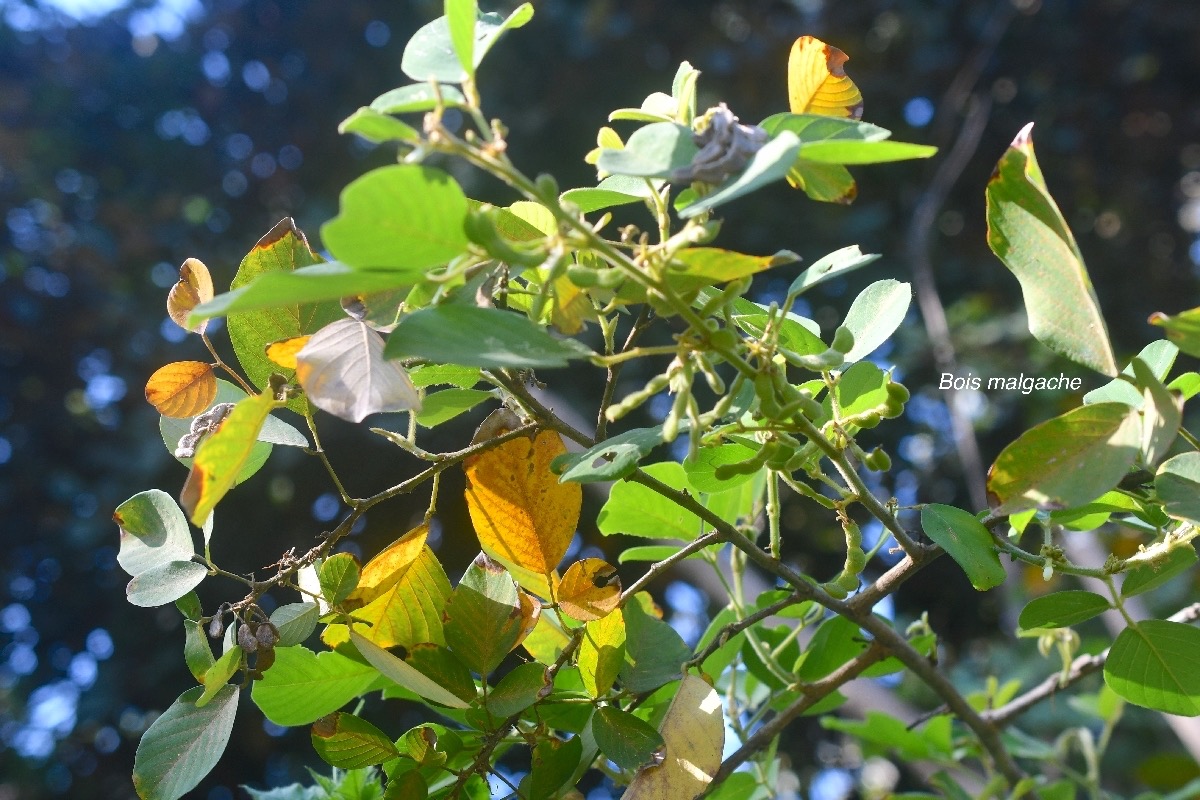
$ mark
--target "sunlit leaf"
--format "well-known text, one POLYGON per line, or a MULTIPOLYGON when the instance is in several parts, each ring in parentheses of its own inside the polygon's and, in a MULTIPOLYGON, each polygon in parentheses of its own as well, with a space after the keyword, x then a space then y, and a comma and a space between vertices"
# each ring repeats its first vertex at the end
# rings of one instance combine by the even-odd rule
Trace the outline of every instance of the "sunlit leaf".
POLYGON ((243 652, 241 647, 236 645, 226 651, 205 673, 202 680, 204 691, 194 704, 199 708, 205 706, 227 685, 229 680, 237 671, 241 663, 243 652))
POLYGON ((300 646, 286 647, 275 646, 276 660, 270 669, 265 671, 262 679, 253 683, 252 698, 268 719, 276 724, 289 727, 309 724, 341 707, 367 690, 379 678, 379 671, 369 664, 334 651, 326 651, 319 654, 300 646))
POLYGON ((789 131, 783 131, 769 141, 753 155, 744 169, 715 188, 711 193, 679 210, 680 217, 687 219, 756 190, 770 183, 783 179, 789 172, 797 157, 800 147, 799 139, 789 131))
POLYGON ((155 371, 148 380, 145 389, 146 400, 163 416, 175 418, 193 417, 208 408, 216 397, 217 383, 211 364, 197 361, 180 361, 168 364, 155 371))
POLYGON ((468 703, 476 699, 478 689, 466 665, 452 652, 444 646, 426 642, 417 644, 409 648, 405 660, 436 683, 468 703))
POLYGON ((845 354, 845 362, 859 361, 869 355, 890 338, 903 321, 911 303, 912 291, 910 284, 890 279, 872 283, 854 299, 842 325, 854 335, 853 348, 845 354))
POLYGON ((1174 443, 1182 423, 1183 401, 1168 390, 1154 373, 1151 367, 1139 358, 1132 362, 1133 370, 1143 394, 1141 452, 1142 462, 1149 467, 1153 467, 1163 458, 1174 443))
POLYGON ((241 400, 223 421, 217 431, 203 440, 197 450, 191 469, 180 494, 180 503, 194 525, 201 526, 218 502, 234 485, 243 466, 254 448, 261 429, 270 411, 282 404, 267 393, 241 400))
POLYGON ((1188 452, 1176 456, 1161 464, 1155 477, 1155 487, 1158 497, 1162 500, 1167 513, 1176 518, 1200 521, 1200 453, 1188 452))
POLYGON ((355 589, 346 596, 344 604, 349 609, 359 608, 372 602, 392 589, 403 579, 424 550, 429 530, 428 525, 422 524, 406 533, 362 566, 355 589))
POLYGON ((316 602, 302 602, 300 603, 291 603, 280 606, 271 613, 270 620, 277 628, 279 638, 276 644, 277 648, 301 644, 314 632, 319 616, 319 608, 316 602))
POLYGON ((577 483, 560 483, 550 468, 551 461, 566 451, 560 435, 553 431, 542 431, 535 437, 519 437, 470 458, 464 463, 467 480, 466 499, 472 522, 483 549, 536 574, 549 575, 564 556, 576 529, 582 504, 582 489, 577 483))
POLYGON ((678 254, 675 262, 683 269, 670 269, 666 274, 667 281, 680 292, 713 284, 720 284, 799 261, 799 256, 789 250, 782 250, 770 256, 755 256, 719 248, 695 247, 684 250, 678 254))
POLYGON ((238 702, 238 687, 229 685, 222 688, 211 702, 199 709, 195 704, 202 692, 202 687, 195 687, 182 694, 142 735, 134 761, 133 782, 139 797, 145 800, 176 800, 191 791, 209 772, 218 761, 226 746, 234 723, 238 702))
POLYGON ((600 151, 597 167, 607 173, 645 178, 666 178, 674 171, 689 165, 698 152, 691 127, 671 122, 654 122, 637 129, 622 148, 605 148, 600 151))
POLYGON ((1031 428, 1004 449, 989 470, 987 487, 995 513, 1010 514, 1034 508, 1070 508, 1089 502, 1118 484, 1138 456, 1141 426, 1137 411, 1121 403, 1100 403, 1080 407, 1031 428))
POLYGON ((346 420, 357 422, 374 413, 420 409, 420 398, 404 370, 399 364, 384 358, 384 339, 364 322, 353 319, 342 319, 323 328, 313 335, 296 357, 297 364, 296 377, 313 404, 325 411, 346 420))
POLYGON ((637 774, 624 795, 625 800, 678 800, 695 797, 707 787, 721 764, 725 730, 721 699, 716 690, 701 678, 689 674, 684 677, 659 728, 667 753, 661 764, 644 768, 637 774))
MULTIPOLYGON (((688 542, 700 535, 703 526, 699 517, 648 487, 632 482, 622 482, 614 485, 597 518, 597 525, 601 533, 608 535, 619 533, 657 539, 672 538, 688 542)), ((690 488, 684 468, 676 462, 664 462, 646 467, 644 472, 676 489, 690 488)))
POLYGON ((1194 547, 1189 544, 1173 548, 1164 558, 1135 567, 1127 572, 1121 587, 1122 597, 1130 597, 1153 590, 1193 567, 1199 561, 1194 547))
POLYGON ((663 443, 663 431, 661 425, 655 427, 633 429, 608 439, 581 453, 565 454, 555 461, 555 466, 563 470, 560 480, 581 483, 618 480, 631 474, 636 468, 640 460, 663 443))
POLYGON ((625 658, 626 629, 622 612, 618 609, 601 618, 587 622, 577 656, 578 667, 585 688, 592 697, 600 697, 606 694, 616 680, 625 658))
POLYGON ((351 630, 350 637, 351 643, 366 660, 381 673, 390 679, 430 701, 454 708, 466 708, 468 703, 432 680, 415 668, 396 656, 355 632, 351 630))
POLYGON ((847 117, 857 120, 862 116, 863 98, 857 86, 845 73, 844 64, 849 58, 844 52, 811 36, 801 36, 794 42, 789 54, 788 73, 788 90, 790 110, 794 113, 812 113, 837 117, 847 117))
POLYGON ((485 368, 544 368, 567 367, 569 360, 589 357, 593 353, 574 339, 557 339, 526 317, 499 309, 457 305, 441 305, 421 310, 405 316, 388 338, 385 354, 387 358, 420 358, 439 363, 448 363, 485 368))
MULTIPOLYGON (((239 362, 250 381, 260 389, 268 388, 270 374, 279 373, 290 379, 291 372, 281 368, 266 356, 265 347, 270 343, 313 332, 344 315, 336 302, 325 301, 312 303, 304 302, 228 314, 228 327, 230 339, 239 362)), ((320 264, 322 259, 312 251, 306 238, 291 218, 285 218, 261 239, 243 259, 230 286, 232 294, 268 276, 284 278, 298 270, 320 264)), ((289 408, 299 413, 303 412, 305 400, 295 398, 289 402, 289 408)), ((197 311, 207 310, 202 306, 197 311)))
POLYGON ((316 568, 322 596, 330 606, 339 606, 357 586, 361 569, 354 556, 348 553, 338 553, 322 560, 316 568))
POLYGON ((117 507, 113 514, 113 520, 120 528, 120 544, 117 560, 121 567, 132 576, 173 561, 188 561, 195 551, 191 533, 186 518, 173 498, 159 490, 153 489, 136 494, 117 507))
POLYGON ((922 509, 921 520, 922 528, 931 539, 945 550, 962 568, 976 590, 985 591, 1001 584, 1006 576, 990 532, 975 516, 963 510, 946 505, 930 504, 922 509))
POLYGON ((419 29, 408 42, 402 57, 401 68, 410 78, 420 81, 428 80, 449 83, 461 83, 470 77, 493 45, 505 31, 522 27, 533 17, 534 9, 530 3, 523 3, 506 17, 496 12, 477 12, 470 57, 471 71, 463 67, 462 54, 457 51, 449 20, 443 15, 419 29))
POLYGON ((214 287, 209 271, 204 263, 194 258, 187 258, 181 266, 178 281, 172 287, 168 295, 167 304, 168 315, 180 327, 192 332, 203 333, 206 327, 205 321, 191 326, 187 324, 189 315, 195 307, 214 298, 214 287))
POLYGON ((446 602, 444 630, 447 642, 459 658, 478 674, 489 675, 519 642, 522 631, 520 601, 516 584, 504 568, 481 553, 468 568, 459 584, 446 602))
POLYGON ((841 276, 877 260, 880 256, 876 254, 863 254, 858 245, 852 245, 833 252, 820 259, 794 280, 788 290, 788 296, 797 297, 814 287, 832 278, 841 276))
POLYGON ((374 725, 352 714, 341 712, 336 712, 319 719, 312 725, 311 738, 314 750, 325 762, 342 769, 355 769, 384 762, 399 755, 390 738, 374 725))
POLYGON ((988 243, 992 250, 1016 276, 1021 285, 1032 334, 1054 352, 1108 376, 1115 376, 1118 372, 1105 324, 1081 254, 1070 230, 1046 186, 1033 149, 1030 123, 1020 132, 1000 160, 987 187, 988 243))
POLYGON ((573 563, 567 570, 558 586, 556 597, 563 612, 572 618, 584 622, 601 618, 615 609, 621 594, 621 582, 616 569, 602 559, 586 558, 573 563))
POLYGON ((175 601, 192 591, 208 575, 208 568, 202 564, 187 560, 172 561, 149 568, 135 575, 127 586, 127 598, 131 604, 141 607, 152 607, 164 605, 175 601))
POLYGON ((1114 691, 1129 702, 1166 713, 1188 716, 1200 716, 1200 671, 1195 669, 1196 655, 1200 650, 1200 629, 1184 623, 1153 619, 1132 624, 1120 633, 1111 648, 1104 669, 1105 682, 1114 691))
POLYGON ((680 677, 682 663, 691 657, 691 650, 671 626, 643 608, 640 601, 644 594, 639 592, 638 602, 629 602, 622 608, 626 634, 625 661, 620 670, 620 679, 625 689, 634 692, 644 692, 651 691, 680 677))
POLYGON ((417 424, 431 428, 455 418, 487 400, 494 399, 494 395, 488 391, 469 389, 452 388, 426 395, 423 399, 421 412, 417 414, 417 424))
POLYGON ((297 366, 297 355, 308 343, 312 336, 308 335, 293 337, 269 344, 265 347, 265 354, 270 361, 286 369, 295 370, 297 366))
POLYGON ((505 719, 528 708, 550 692, 550 679, 545 666, 534 662, 519 665, 509 672, 489 691, 487 699, 487 708, 494 718, 505 719))
POLYGON ((339 124, 338 132, 342 134, 355 134, 370 142, 377 143, 400 141, 415 143, 420 141, 421 135, 415 128, 388 114, 377 111, 369 107, 361 107, 339 124))
POLYGON ((435 90, 432 84, 427 82, 414 84, 390 90, 379 96, 371 103, 370 108, 381 113, 392 114, 411 113, 429 111, 437 107, 439 98, 445 107, 456 107, 465 105, 465 99, 458 87, 439 84, 435 90))

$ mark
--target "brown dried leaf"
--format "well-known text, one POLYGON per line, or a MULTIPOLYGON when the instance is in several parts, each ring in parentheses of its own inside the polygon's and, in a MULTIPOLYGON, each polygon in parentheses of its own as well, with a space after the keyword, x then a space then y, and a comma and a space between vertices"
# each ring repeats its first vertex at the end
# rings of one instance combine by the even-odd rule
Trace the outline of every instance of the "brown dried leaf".
POLYGON ((181 327, 192 332, 203 333, 208 321, 203 321, 191 328, 186 325, 187 317, 196 306, 213 299, 214 289, 210 274, 205 264, 197 259, 188 257, 181 266, 179 280, 170 290, 167 302, 167 308, 170 318, 181 327))

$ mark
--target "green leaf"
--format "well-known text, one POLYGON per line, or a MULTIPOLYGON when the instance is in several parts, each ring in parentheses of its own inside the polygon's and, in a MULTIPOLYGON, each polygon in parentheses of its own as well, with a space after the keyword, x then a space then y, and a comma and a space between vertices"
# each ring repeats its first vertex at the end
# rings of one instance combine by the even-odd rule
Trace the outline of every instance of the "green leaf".
POLYGON ((401 272, 412 283, 418 282, 426 268, 443 264, 463 252, 468 242, 463 227, 468 207, 467 200, 458 184, 446 173, 430 167, 403 164, 377 168, 351 182, 341 193, 339 214, 321 228, 322 240, 335 259, 354 269, 401 272))
POLYGON ((554 463, 554 468, 563 470, 560 482, 572 481, 582 483, 614 481, 626 477, 635 471, 639 462, 662 443, 662 425, 649 428, 637 428, 607 439, 582 453, 560 456, 554 463))
MULTIPOLYGON (((777 333, 777 342, 784 349, 799 356, 818 355, 824 354, 828 349, 824 342, 802 322, 803 318, 788 312, 782 315, 777 314, 775 326, 777 333)), ((742 330, 757 339, 762 339, 766 333, 766 328, 769 317, 764 313, 750 315, 736 314, 732 316, 732 321, 742 330)))
MULTIPOLYGON (((949 756, 948 752, 939 752, 936 742, 941 733, 936 729, 932 737, 925 732, 912 730, 902 721, 878 711, 867 711, 865 720, 844 720, 831 716, 822 717, 821 724, 824 728, 844 732, 859 740, 890 750, 895 750, 905 761, 922 760, 940 756, 949 756)), ((926 729, 932 728, 950 730, 950 717, 942 716, 931 720, 925 725, 926 729)))
POLYGON ((139 797, 145 800, 176 800, 192 790, 214 767, 227 745, 236 714, 238 697, 238 688, 230 685, 222 688, 213 700, 201 709, 195 705, 203 690, 198 686, 186 691, 145 731, 138 745, 133 772, 133 782, 139 797))
POLYGON ((755 478, 755 472, 743 472, 723 480, 717 478, 715 473, 718 466, 748 461, 756 455, 757 450, 740 443, 731 443, 723 445, 701 448, 690 463, 684 463, 688 483, 693 487, 703 492, 712 493, 722 492, 736 487, 755 478))
POLYGON ((275 646, 276 661, 253 686, 252 698, 267 718, 276 724, 289 727, 310 724, 319 718, 339 709, 349 701, 365 692, 379 678, 379 671, 369 664, 334 651, 325 651, 319 654, 300 646, 288 647, 275 646))
POLYGON ((1156 494, 1163 503, 1164 510, 1172 517, 1200 522, 1200 453, 1188 452, 1169 459, 1159 466, 1154 481, 1156 494))
POLYGON ((799 158, 815 163, 849 165, 873 164, 932 157, 937 152, 937 148, 931 146, 891 141, 874 141, 843 139, 827 139, 827 140, 803 143, 799 152, 799 158))
POLYGON ((529 800, 549 800, 566 783, 580 763, 582 756, 582 741, 579 735, 565 741, 552 736, 538 740, 532 751, 531 772, 528 779, 528 788, 523 780, 520 788, 527 791, 529 800))
POLYGON ((691 247, 677 254, 671 268, 665 273, 668 283, 679 291, 684 291, 714 284, 720 284, 799 261, 799 256, 789 250, 782 250, 770 256, 755 256, 719 248, 701 247, 691 247), (683 265, 681 270, 675 269, 676 265, 683 265))
POLYGON ((1137 411, 1122 403, 1101 403, 1080 407, 1031 428, 1004 449, 989 470, 987 485, 996 514, 1011 514, 1033 508, 1069 508, 1085 504, 1117 485, 1137 458, 1140 439, 1140 419, 1137 411))
POLYGON ((784 131, 769 141, 753 155, 745 169, 717 187, 709 194, 679 211, 679 217, 688 219, 785 177, 796 159, 800 146, 798 138, 792 132, 784 131))
MULTIPOLYGON (((1140 410, 1143 406, 1144 398, 1131 381, 1135 377, 1134 362, 1140 359, 1150 368, 1157 381, 1165 380, 1180 350, 1168 340, 1159 340, 1144 347, 1135 358, 1126 365, 1121 374, 1104 385, 1085 394, 1083 400, 1085 404, 1104 402, 1123 402, 1140 410)), ((1138 383, 1144 390, 1145 386, 1139 381, 1138 383)))
POLYGON ((1168 387, 1171 391, 1180 393, 1185 401, 1190 399, 1200 393, 1200 373, 1192 372, 1188 372, 1180 375, 1171 381, 1168 387))
POLYGON ((944 549, 963 569, 975 590, 985 591, 1001 584, 1005 578, 1005 571, 1000 561, 991 533, 979 520, 968 512, 947 505, 931 504, 922 509, 921 519, 922 527, 929 538, 944 549))
POLYGON ((912 292, 910 284, 889 279, 872 283, 857 296, 851 306, 842 325, 854 335, 853 347, 845 356, 846 363, 863 359, 883 344, 902 323, 911 302, 912 292))
POLYGON ((821 202, 851 204, 857 196, 857 184, 850 172, 842 165, 815 163, 799 157, 787 174, 789 184, 804 191, 809 198, 821 202))
POLYGON ((431 643, 419 643, 409 649, 406 661, 436 683, 468 703, 476 699, 478 693, 478 689, 468 669, 456 655, 443 646, 431 643))
POLYGON ((423 309, 404 317, 389 337, 384 353, 387 358, 422 358, 430 361, 486 368, 542 368, 565 367, 571 359, 587 358, 593 353, 574 339, 557 339, 523 316, 498 309, 459 305, 442 305, 423 309))
POLYGON ((1127 572, 1121 587, 1122 597, 1131 597, 1157 588, 1195 565, 1198 558, 1193 546, 1189 544, 1172 549, 1166 557, 1160 560, 1135 567, 1127 572))
POLYGON ((517 585, 508 571, 481 553, 468 567, 460 582, 446 602, 444 614, 444 631, 447 643, 468 667, 481 676, 489 675, 520 640, 522 623, 517 585))
POLYGON ((807 144, 829 140, 878 142, 890 138, 891 131, 870 123, 818 114, 799 114, 783 112, 771 115, 763 120, 759 125, 773 135, 783 131, 789 131, 797 135, 801 142, 807 144))
POLYGON ((444 0, 445 17, 451 43, 467 78, 473 79, 475 74, 474 49, 475 27, 478 10, 476 0, 444 0))
POLYGON ((529 662, 517 666, 505 675, 488 694, 486 706, 496 720, 503 720, 528 708, 550 692, 550 682, 546 666, 536 662, 529 662))
MULTIPOLYGON (((891 383, 890 376, 870 361, 861 361, 851 366, 839 375, 832 394, 836 397, 842 420, 873 411, 883 413, 889 405, 888 385, 891 383)), ((831 413, 832 406, 828 396, 824 402, 827 412, 831 413)))
POLYGON ((477 384, 481 377, 481 370, 476 367, 467 367, 451 364, 426 364, 417 366, 409 370, 409 376, 415 387, 424 388, 435 385, 449 385, 464 389, 470 388, 477 384))
POLYGON ((195 526, 202 526, 216 505, 236 483, 239 476, 258 443, 258 438, 270 411, 282 405, 268 393, 245 398, 237 403, 215 432, 203 439, 198 447, 188 476, 180 492, 180 504, 195 526))
POLYGON ((1111 377, 1118 372, 1105 324, 1081 253, 1071 232, 1047 188, 1033 149, 1031 134, 1032 123, 1023 128, 999 162, 987 188, 988 245, 1021 282, 1031 334, 1057 354, 1111 377))
POLYGON ((163 491, 152 489, 137 494, 120 504, 113 513, 113 520, 120 528, 120 546, 117 557, 119 565, 132 576, 174 561, 186 561, 196 552, 186 518, 173 498, 163 491))
MULTIPOLYGON (((622 564, 630 562, 654 562, 661 561, 675 554, 680 550, 680 546, 664 545, 649 545, 647 546, 637 546, 624 548, 618 555, 618 563, 622 564)), ((693 554, 690 558, 697 558, 700 554, 693 554)))
POLYGON ((416 129, 396 118, 368 107, 361 107, 340 123, 337 130, 341 134, 355 134, 373 143, 399 141, 415 143, 420 141, 421 135, 416 129))
POLYGON ((680 677, 682 663, 691 657, 691 650, 673 628, 668 624, 646 612, 638 602, 630 602, 622 608, 626 630, 625 662, 619 673, 624 689, 635 693, 648 692, 680 677))
POLYGON ((322 594, 326 602, 332 606, 338 605, 350 595, 357 586, 360 575, 360 567, 353 555, 346 553, 338 553, 322 561, 317 568, 317 572, 322 594))
POLYGON ((604 179, 595 187, 586 187, 567 190, 560 197, 561 201, 573 203, 585 214, 618 206, 641 202, 652 196, 653 187, 651 182, 643 178, 625 175, 613 175, 604 179))
MULTIPOLYGON (((689 542, 699 535, 703 526, 699 517, 649 488, 635 482, 622 482, 614 485, 597 518, 597 525, 601 533, 608 535, 619 533, 656 539, 671 538, 689 542)), ((646 467, 644 471, 649 475, 676 489, 690 488, 683 466, 676 462, 664 462, 646 467)))
POLYGON ((619 607, 603 617, 586 623, 584 635, 579 647, 576 660, 584 687, 590 696, 597 698, 604 696, 612 686, 618 676, 625 657, 626 632, 623 611, 619 607))
POLYGON ((277 627, 279 637, 276 647, 286 647, 300 644, 309 638, 315 629, 319 616, 319 605, 314 602, 304 602, 286 604, 275 609, 270 616, 270 621, 277 627))
POLYGON ((224 653, 203 676, 202 683, 205 690, 195 702, 196 708, 201 708, 208 704, 228 683, 229 679, 236 673, 241 664, 243 651, 241 647, 236 645, 224 653))
POLYGON ((592 718, 592 733, 602 753, 624 770, 635 771, 653 762, 665 746, 662 736, 644 720, 614 706, 606 706, 598 709, 592 718))
MULTIPOLYGON (((241 312, 247 312, 265 309, 289 309, 295 306, 337 300, 343 297, 374 294, 412 285, 422 277, 421 273, 354 269, 335 260, 289 271, 261 272, 237 288, 193 309, 189 322, 241 312)), ((329 308, 330 322, 345 315, 339 310, 335 316, 331 304, 329 308)), ((286 372, 283 368, 271 363, 274 371, 286 372)), ((269 342, 291 337, 284 335, 269 342)))
POLYGON ((422 409, 417 415, 417 423, 428 428, 433 428, 470 410, 482 402, 494 398, 491 392, 466 388, 453 388, 426 395, 422 403, 422 409))
POLYGON ((439 94, 444 107, 461 107, 466 105, 465 98, 459 89, 453 86, 439 84, 436 91, 431 83, 422 82, 390 90, 379 96, 371 103, 370 108, 375 111, 386 114, 412 113, 430 111, 437 107, 439 94))
MULTIPOLYGON (((418 81, 436 81, 440 83, 464 83, 474 72, 465 68, 461 59, 461 52, 457 51, 449 20, 443 15, 419 29, 408 42, 402 56, 401 69, 411 78, 418 81)), ((486 54, 504 32, 524 26, 533 16, 533 5, 524 2, 506 18, 495 12, 477 14, 473 32, 470 63, 476 69, 486 54)), ((456 19, 461 12, 455 11, 456 19)))
POLYGON ((1147 364, 1137 357, 1132 364, 1136 378, 1143 391, 1141 453, 1143 463, 1150 467, 1158 463, 1174 443, 1182 422, 1183 402, 1171 394, 1147 364))
MULTIPOLYGON (((271 373, 279 373, 290 379, 292 372, 270 361, 264 353, 267 344, 314 332, 333 320, 345 317, 338 303, 325 301, 228 314, 228 332, 237 358, 249 380, 260 389, 267 389, 271 373)), ((307 240, 291 218, 285 218, 263 237, 243 259, 230 286, 234 292, 267 274, 289 275, 299 269, 320 264, 323 260, 312 251, 307 240)), ((222 298, 216 299, 199 307, 189 317, 189 325, 198 317, 209 316, 208 307, 222 298)), ((288 406, 298 413, 304 413, 305 401, 301 398, 294 398, 288 406)))
POLYGON ((1028 603, 1020 613, 1018 624, 1021 629, 1030 630, 1037 628, 1056 628, 1072 626, 1093 618, 1112 607, 1109 601, 1097 594, 1081 590, 1066 590, 1049 594, 1035 599, 1028 603))
POLYGON ((325 762, 341 769, 355 769, 382 763, 387 760, 398 757, 399 753, 389 737, 374 725, 350 713, 336 712, 316 721, 312 726, 311 739, 314 750, 325 762))
POLYGON ((810 682, 818 680, 828 675, 861 653, 867 646, 865 639, 857 624, 843 617, 835 616, 822 622, 805 648, 803 659, 797 667, 796 676, 802 680, 810 682))
POLYGON ((205 673, 214 665, 215 658, 210 645, 205 624, 198 620, 202 613, 198 607, 199 601, 196 593, 192 592, 176 601, 176 605, 184 614, 185 618, 184 622, 185 636, 184 654, 185 662, 194 678, 202 684, 205 673), (190 602, 196 603, 195 611, 185 611, 184 606, 190 602))
POLYGON ((1152 324, 1163 328, 1169 340, 1175 344, 1183 352, 1192 356, 1200 356, 1200 306, 1172 316, 1157 312, 1151 315, 1148 321, 1152 324))
POLYGON ((401 686, 432 702, 459 709, 467 708, 469 704, 447 689, 441 686, 411 665, 352 630, 349 635, 351 641, 360 654, 378 671, 401 686))
POLYGON ((795 298, 812 288, 830 279, 841 276, 873 262, 881 257, 877 254, 863 254, 858 245, 852 245, 833 252, 820 259, 794 280, 788 290, 788 297, 795 298))
POLYGON ((160 564, 140 572, 128 583, 126 592, 128 601, 135 606, 144 607, 154 607, 173 602, 186 595, 202 582, 209 570, 202 564, 190 561, 176 560, 160 564))
POLYGON ((1196 654, 1200 652, 1200 630, 1190 625, 1166 620, 1144 620, 1123 630, 1112 646, 1104 667, 1105 682, 1114 691, 1129 702, 1166 713, 1193 716, 1200 715, 1200 670, 1196 670, 1196 654))
POLYGON ((688 166, 698 152, 690 127, 671 122, 654 122, 637 129, 621 149, 602 148, 596 166, 601 171, 614 174, 650 178, 667 178, 674 170, 688 166))

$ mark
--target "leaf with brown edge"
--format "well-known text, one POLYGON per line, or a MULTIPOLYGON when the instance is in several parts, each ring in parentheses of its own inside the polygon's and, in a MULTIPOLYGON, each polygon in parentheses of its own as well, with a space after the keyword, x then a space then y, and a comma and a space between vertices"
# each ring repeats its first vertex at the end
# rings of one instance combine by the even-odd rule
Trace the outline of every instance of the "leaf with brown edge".
POLYGON ((572 618, 584 622, 600 619, 615 609, 620 601, 621 583, 616 568, 601 559, 587 558, 573 563, 563 577, 558 587, 557 600, 562 611, 572 618))
POLYGON ((482 676, 489 675, 518 643, 525 629, 518 588, 510 575, 504 568, 481 553, 468 567, 458 585, 446 602, 444 614, 444 631, 447 643, 459 658, 473 671, 482 676))
POLYGON ((146 400, 164 416, 175 418, 193 417, 208 408, 216 397, 217 383, 211 364, 197 361, 180 361, 168 364, 155 371, 148 380, 145 389, 146 400))
POLYGON ((521 622, 520 631, 516 642, 513 646, 514 649, 524 642, 537 625, 543 609, 542 603, 539 599, 518 587, 518 595, 520 606, 521 622))
POLYGON ((185 330, 202 334, 206 329, 207 321, 202 321, 191 327, 187 325, 188 314, 197 306, 214 298, 214 288, 210 274, 205 264, 198 259, 188 258, 181 264, 178 282, 170 289, 167 301, 168 314, 175 323, 185 330))
POLYGON ((661 764, 645 767, 636 776, 623 796, 624 800, 681 800, 695 797, 706 789, 721 764, 725 729, 720 696, 704 679, 686 673, 658 730, 666 746, 666 755, 661 764))
MULTIPOLYGON (((555 431, 543 431, 535 437, 519 437, 464 461, 467 480, 466 500, 475 531, 485 552, 534 575, 549 576, 564 556, 576 529, 582 504, 582 487, 575 483, 561 483, 550 467, 551 461, 567 452, 561 437, 555 431)), ((547 586, 530 586, 523 580, 522 585, 534 592, 545 591, 547 586)))
POLYGON ((844 64, 850 59, 843 51, 811 36, 801 36, 794 43, 789 54, 788 73, 788 90, 790 109, 793 113, 810 113, 860 120, 863 110, 863 98, 857 86, 845 73, 844 64))
POLYGON ((423 524, 405 534, 374 557, 362 568, 356 588, 348 595, 342 605, 348 610, 357 609, 370 603, 387 592, 402 580, 424 549, 429 530, 427 524, 423 524))
POLYGON ((297 365, 297 355, 307 344, 311 338, 311 334, 284 339, 265 346, 265 354, 270 361, 286 369, 296 370, 297 365))
POLYGON ((283 404, 269 394, 265 393, 238 402, 214 433, 203 440, 197 450, 189 474, 180 493, 180 504, 196 526, 202 526, 215 506, 234 485, 243 465, 256 444, 259 433, 270 411, 283 404))

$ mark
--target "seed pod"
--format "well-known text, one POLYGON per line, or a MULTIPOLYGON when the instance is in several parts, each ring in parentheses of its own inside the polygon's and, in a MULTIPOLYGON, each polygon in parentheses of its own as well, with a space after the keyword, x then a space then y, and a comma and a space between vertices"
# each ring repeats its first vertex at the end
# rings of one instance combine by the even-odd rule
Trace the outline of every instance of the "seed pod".
POLYGON ((222 615, 219 613, 213 617, 208 626, 208 635, 213 639, 218 639, 222 637, 224 630, 222 615))
POLYGON ((576 286, 582 288, 589 288, 598 284, 598 274, 596 270, 576 264, 569 264, 566 269, 566 274, 569 280, 576 286))
POLYGON ((849 353, 853 349, 854 343, 854 337, 852 332, 843 326, 839 326, 836 330, 831 345, 831 349, 843 354, 849 353))
POLYGON ((277 628, 273 623, 267 622, 259 625, 255 633, 258 645, 261 650, 271 650, 279 640, 279 633, 277 628))
POLYGON ((248 624, 243 624, 238 627, 237 634, 237 640, 243 651, 247 653, 253 653, 257 651, 258 647, 258 640, 248 624))
POLYGON ((891 466, 891 460, 887 453, 880 447, 877 447, 867 455, 863 462, 870 470, 878 472, 885 472, 889 470, 891 466))

